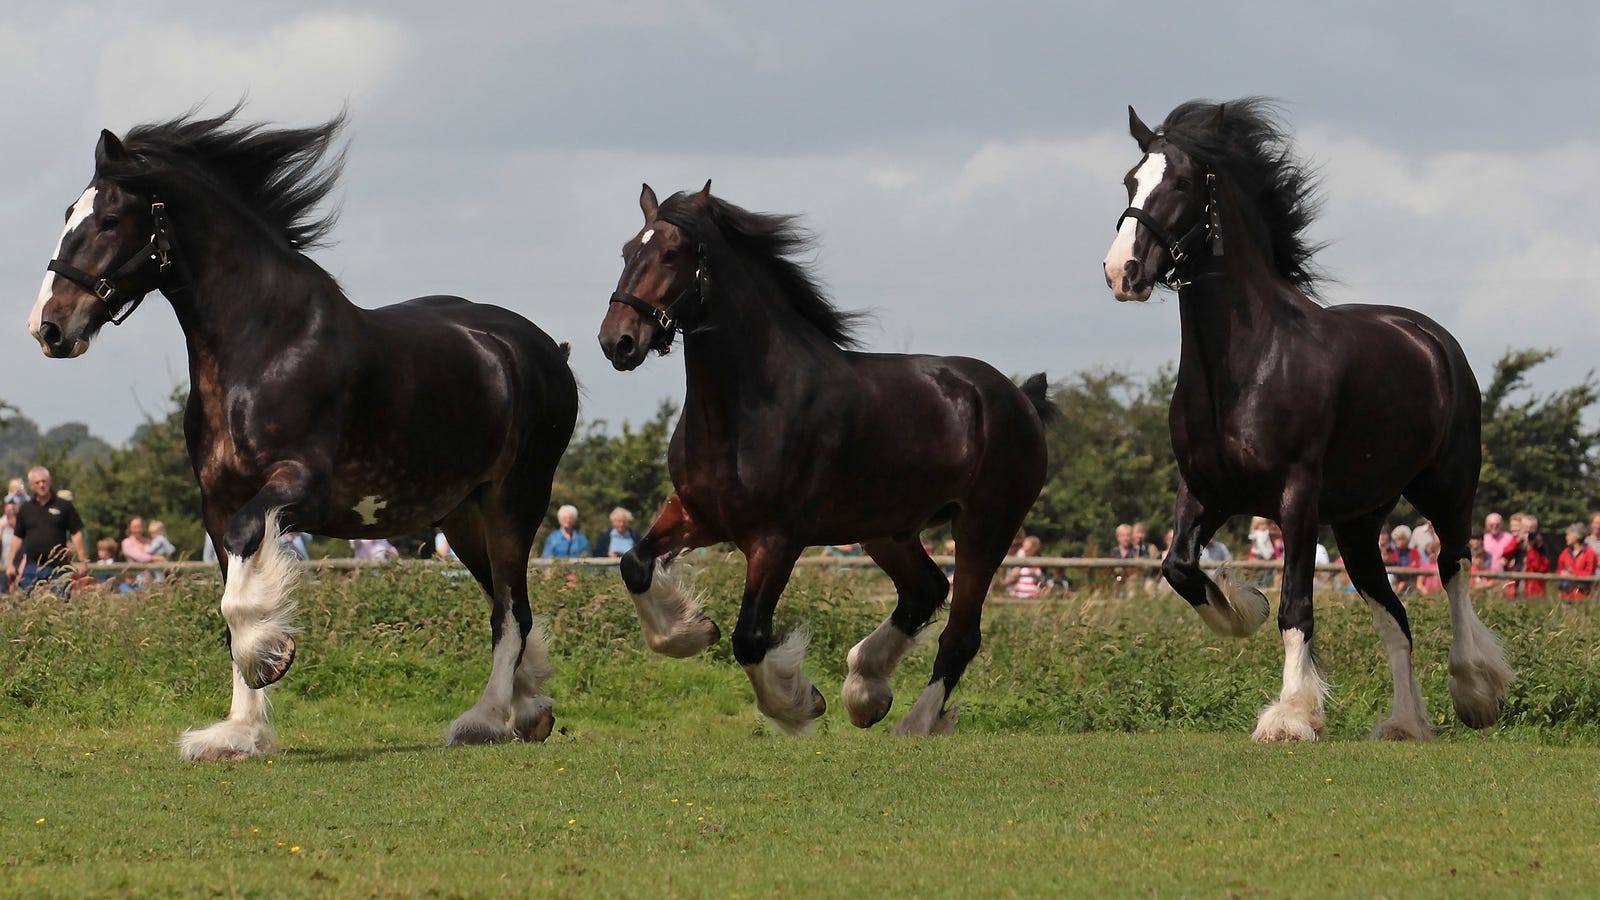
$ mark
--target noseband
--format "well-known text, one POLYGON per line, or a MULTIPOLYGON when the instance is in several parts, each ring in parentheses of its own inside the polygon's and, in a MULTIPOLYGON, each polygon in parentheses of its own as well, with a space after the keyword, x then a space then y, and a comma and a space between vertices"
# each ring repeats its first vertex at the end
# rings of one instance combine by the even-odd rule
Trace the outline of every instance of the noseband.
POLYGON ((1115 226, 1118 231, 1125 220, 1131 218, 1144 225, 1167 252, 1171 265, 1158 280, 1177 291, 1187 287, 1200 275, 1192 274, 1186 281, 1180 271, 1190 259, 1196 245, 1202 242, 1209 243, 1212 258, 1220 258, 1224 254, 1216 176, 1208 172, 1205 177, 1208 198, 1199 220, 1184 234, 1174 239, 1154 217, 1140 208, 1128 207, 1119 217, 1115 226))
POLYGON ((629 293, 618 290, 611 295, 609 303, 627 305, 655 323, 659 328, 649 347, 662 356, 668 353, 680 326, 688 334, 703 321, 703 315, 710 284, 709 268, 705 243, 699 243, 697 250, 697 267, 691 284, 664 308, 659 308, 629 293))
POLYGON ((109 274, 96 277, 60 259, 52 259, 46 267, 89 292, 108 306, 108 315, 112 324, 119 325, 129 317, 150 291, 160 288, 174 262, 172 228, 163 202, 153 199, 150 208, 153 232, 149 242, 109 274))

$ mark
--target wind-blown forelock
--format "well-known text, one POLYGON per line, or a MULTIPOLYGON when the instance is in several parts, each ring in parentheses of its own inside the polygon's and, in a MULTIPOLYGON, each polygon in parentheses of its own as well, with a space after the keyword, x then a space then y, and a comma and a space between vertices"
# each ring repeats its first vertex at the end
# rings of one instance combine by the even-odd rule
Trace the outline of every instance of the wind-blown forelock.
POLYGON ((114 181, 181 179, 187 181, 201 175, 236 193, 238 200, 278 232, 297 251, 322 244, 336 222, 338 210, 316 211, 336 185, 344 164, 344 150, 329 154, 346 118, 343 112, 321 125, 295 129, 272 129, 260 124, 234 125, 239 105, 213 118, 196 118, 193 113, 169 121, 134 126, 121 141, 130 158, 101 168, 100 174, 114 181))
POLYGON ((1288 135, 1278 119, 1278 106, 1268 98, 1248 97, 1223 103, 1195 99, 1180 105, 1168 115, 1158 134, 1203 163, 1233 179, 1241 196, 1253 198, 1271 244, 1272 263, 1280 276, 1313 297, 1324 276, 1312 257, 1325 245, 1311 243, 1304 234, 1320 209, 1317 172, 1294 158, 1288 135))
POLYGON ((840 310, 828 297, 809 266, 794 258, 814 249, 814 236, 799 224, 796 216, 752 212, 715 197, 710 197, 703 208, 694 203, 691 194, 679 192, 660 204, 657 217, 680 227, 693 239, 705 240, 707 228, 714 228, 733 250, 756 259, 770 272, 797 313, 842 349, 860 346, 856 331, 864 312, 840 310))

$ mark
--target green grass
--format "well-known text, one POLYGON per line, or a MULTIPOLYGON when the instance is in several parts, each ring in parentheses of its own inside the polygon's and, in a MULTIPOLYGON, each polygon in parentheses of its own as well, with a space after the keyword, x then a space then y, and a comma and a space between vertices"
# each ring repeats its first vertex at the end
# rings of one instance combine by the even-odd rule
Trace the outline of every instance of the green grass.
MULTIPOLYGON (((1214 638, 1171 596, 990 608, 984 649, 963 682, 961 731, 950 739, 902 740, 850 728, 837 701, 845 651, 887 613, 881 581, 803 572, 789 589, 779 620, 809 623, 815 638, 807 667, 833 705, 814 738, 789 741, 766 734, 725 641, 706 658, 678 662, 644 652, 627 598, 609 576, 537 583, 535 607, 550 617, 559 733, 543 746, 443 749, 444 726, 475 699, 489 668, 485 604, 473 585, 428 572, 323 578, 301 591, 301 657, 274 697, 280 749, 268 759, 205 765, 180 763, 172 739, 226 711, 227 681, 214 586, 192 581, 134 598, 34 599, 0 609, 0 756, 0 895, 708 895, 890 893, 924 895, 1110 893, 1319 895, 1584 894, 1600 879, 1600 690, 1593 677, 1600 626, 1592 609, 1486 600, 1482 616, 1505 640, 1518 672, 1504 726, 1479 734, 1450 723, 1442 663, 1449 639, 1442 601, 1413 603, 1421 679, 1442 739, 1430 745, 1385 745, 1362 739, 1388 704, 1387 672, 1364 608, 1340 596, 1319 600, 1319 652, 1334 689, 1327 743, 1262 747, 1247 740, 1256 710, 1276 691, 1282 649, 1271 629, 1240 643, 1214 638)), ((700 577, 714 617, 731 626, 740 571, 712 565, 700 577)), ((922 648, 901 667, 895 718, 926 680, 931 653, 922 648)))

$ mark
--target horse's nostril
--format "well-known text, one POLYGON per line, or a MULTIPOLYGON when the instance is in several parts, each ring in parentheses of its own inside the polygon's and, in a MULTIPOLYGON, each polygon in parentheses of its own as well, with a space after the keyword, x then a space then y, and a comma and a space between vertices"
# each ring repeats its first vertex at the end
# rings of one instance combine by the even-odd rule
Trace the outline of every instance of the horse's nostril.
POLYGON ((53 322, 45 321, 40 324, 39 331, 39 337, 45 344, 54 345, 60 342, 62 335, 61 329, 53 322))
POLYGON ((617 341, 614 348, 614 355, 619 356, 625 359, 631 355, 635 347, 635 341, 633 337, 629 335, 623 335, 617 341))

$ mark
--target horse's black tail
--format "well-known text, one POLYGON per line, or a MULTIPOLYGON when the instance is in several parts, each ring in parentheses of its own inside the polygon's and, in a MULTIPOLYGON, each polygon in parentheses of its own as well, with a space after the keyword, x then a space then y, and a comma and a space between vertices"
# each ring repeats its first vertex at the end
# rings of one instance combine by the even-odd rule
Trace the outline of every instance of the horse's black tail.
POLYGON ((1042 424, 1048 425, 1060 418, 1060 411, 1048 395, 1048 381, 1044 372, 1040 372, 1028 377, 1019 387, 1033 407, 1042 424))

